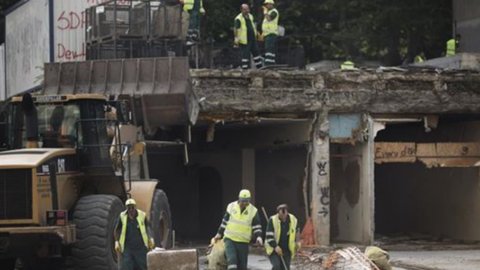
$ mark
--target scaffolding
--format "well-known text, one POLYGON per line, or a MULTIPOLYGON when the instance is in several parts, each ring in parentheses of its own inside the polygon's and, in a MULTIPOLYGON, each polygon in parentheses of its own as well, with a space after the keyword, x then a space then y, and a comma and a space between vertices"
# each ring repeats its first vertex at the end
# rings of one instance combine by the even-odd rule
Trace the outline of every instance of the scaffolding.
POLYGON ((185 31, 182 22, 182 6, 179 4, 171 4, 160 1, 127 1, 111 0, 89 8, 85 11, 86 17, 86 25, 85 38, 87 46, 87 60, 106 59, 135 58, 169 56, 186 56, 185 44, 185 31))

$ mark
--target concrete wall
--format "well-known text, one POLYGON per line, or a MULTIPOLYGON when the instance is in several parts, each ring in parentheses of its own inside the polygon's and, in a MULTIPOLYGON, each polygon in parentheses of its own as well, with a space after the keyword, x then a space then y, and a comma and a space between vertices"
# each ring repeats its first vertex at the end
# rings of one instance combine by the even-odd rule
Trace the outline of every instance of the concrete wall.
POLYGON ((256 151, 256 204, 258 208, 263 206, 269 216, 274 214, 278 205, 285 202, 289 205, 290 211, 293 214, 299 219, 301 226, 305 221, 305 206, 303 194, 303 187, 304 171, 306 164, 307 151, 306 147, 291 147, 272 149, 260 149, 256 151))
POLYGON ((456 27, 455 32, 461 34, 462 38, 461 45, 459 49, 462 52, 480 52, 480 6, 478 0, 454 0, 453 2, 454 22, 456 27))
POLYGON ((332 144, 330 148, 331 150, 331 209, 332 213, 331 218, 331 234, 332 242, 353 242, 365 244, 369 244, 373 239, 371 215, 373 210, 372 205, 372 181, 373 177, 371 168, 372 164, 369 153, 369 145, 366 143, 359 143, 355 145, 346 145, 332 144))
POLYGON ((2 44, 0 46, 0 100, 5 100, 6 89, 5 72, 5 46, 6 45, 2 44))
POLYGON ((48 17, 49 11, 48 4, 48 0, 37 0, 33 1, 29 1, 6 16, 6 64, 7 74, 6 78, 7 82, 7 97, 17 94, 40 84, 43 77, 43 63, 49 61, 49 28, 48 17))

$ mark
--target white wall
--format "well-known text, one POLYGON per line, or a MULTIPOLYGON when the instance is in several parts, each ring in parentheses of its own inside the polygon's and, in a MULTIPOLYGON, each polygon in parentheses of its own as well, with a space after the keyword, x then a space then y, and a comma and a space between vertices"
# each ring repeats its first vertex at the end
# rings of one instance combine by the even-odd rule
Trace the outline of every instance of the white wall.
POLYGON ((48 0, 33 0, 26 3, 10 13, 6 17, 6 65, 7 97, 17 94, 40 84, 43 76, 43 63, 49 61, 49 49, 48 0))
POLYGON ((5 85, 6 87, 5 80, 5 46, 6 45, 2 44, 0 46, 0 100, 5 100, 5 85))
MULTIPOLYGON (((64 61, 81 61, 85 60, 85 26, 86 20, 85 15, 85 11, 88 7, 109 1, 107 0, 54 0, 54 33, 55 41, 54 46, 55 62, 64 61)), ((118 0, 117 4, 128 4, 128 1, 124 0, 118 0)))

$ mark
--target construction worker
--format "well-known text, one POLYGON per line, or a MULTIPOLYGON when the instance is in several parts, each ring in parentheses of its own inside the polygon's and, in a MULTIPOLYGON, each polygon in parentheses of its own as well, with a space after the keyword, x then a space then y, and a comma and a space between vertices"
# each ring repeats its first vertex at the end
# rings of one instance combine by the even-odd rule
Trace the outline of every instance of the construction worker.
POLYGON ((147 265, 146 260, 147 252, 155 247, 153 238, 149 237, 149 225, 144 212, 136 208, 136 201, 133 199, 128 199, 125 204, 128 210, 121 212, 115 230, 115 249, 117 253, 121 253, 121 259, 120 270, 129 270, 138 269, 147 270, 147 265))
POLYGON ((266 8, 265 11, 264 18, 262 26, 262 32, 265 42, 265 65, 276 65, 276 43, 278 35, 278 29, 279 14, 278 10, 274 6, 274 0, 265 0, 264 4, 266 8))
POLYGON ((458 34, 456 34, 455 38, 453 38, 447 41, 446 46, 446 55, 447 57, 456 55, 460 40, 461 40, 461 36, 458 34))
POLYGON ((233 202, 228 205, 224 217, 216 235, 212 240, 215 242, 223 238, 225 246, 225 253, 227 261, 227 269, 230 270, 234 269, 243 270, 247 270, 249 244, 253 233, 256 240, 256 244, 263 245, 263 241, 261 237, 262 231, 257 209, 250 203, 251 195, 249 190, 244 189, 240 191, 238 201, 233 202))
POLYGON ((296 217, 288 212, 288 207, 286 204, 282 204, 277 207, 277 214, 269 218, 266 232, 265 247, 272 265, 272 270, 290 270, 290 264, 300 246, 299 239, 299 229, 297 219, 296 217))
POLYGON ((350 60, 346 60, 346 61, 342 63, 340 67, 342 71, 343 70, 355 70, 356 68, 355 69, 355 64, 351 61, 350 60))
POLYGON ((189 14, 189 28, 188 28, 186 45, 189 46, 193 45, 199 41, 200 35, 200 15, 204 15, 206 12, 203 6, 203 0, 179 0, 183 5, 183 10, 189 14))
POLYGON ((234 23, 234 40, 235 46, 239 46, 241 50, 242 56, 242 69, 248 69, 250 66, 250 55, 253 55, 254 63, 257 68, 261 68, 263 65, 261 56, 258 47, 256 38, 257 36, 257 31, 255 27, 254 17, 250 13, 250 9, 248 4, 241 4, 241 13, 236 16, 234 23))
POLYGON ((416 55, 414 58, 414 63, 421 63, 425 61, 426 59, 426 58, 423 52, 420 52, 422 53, 416 55))

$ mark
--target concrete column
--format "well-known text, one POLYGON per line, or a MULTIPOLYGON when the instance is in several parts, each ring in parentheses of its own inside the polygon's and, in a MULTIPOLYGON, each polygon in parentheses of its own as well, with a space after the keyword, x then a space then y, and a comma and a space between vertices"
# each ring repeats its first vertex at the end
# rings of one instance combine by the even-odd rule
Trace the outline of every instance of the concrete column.
POLYGON ((325 246, 330 245, 330 182, 329 135, 328 111, 318 112, 312 133, 312 145, 310 170, 311 184, 311 214, 314 227, 316 244, 325 246))
POLYGON ((252 199, 251 200, 252 204, 255 204, 255 149, 242 149, 242 188, 250 190, 250 191, 252 195, 252 199))

